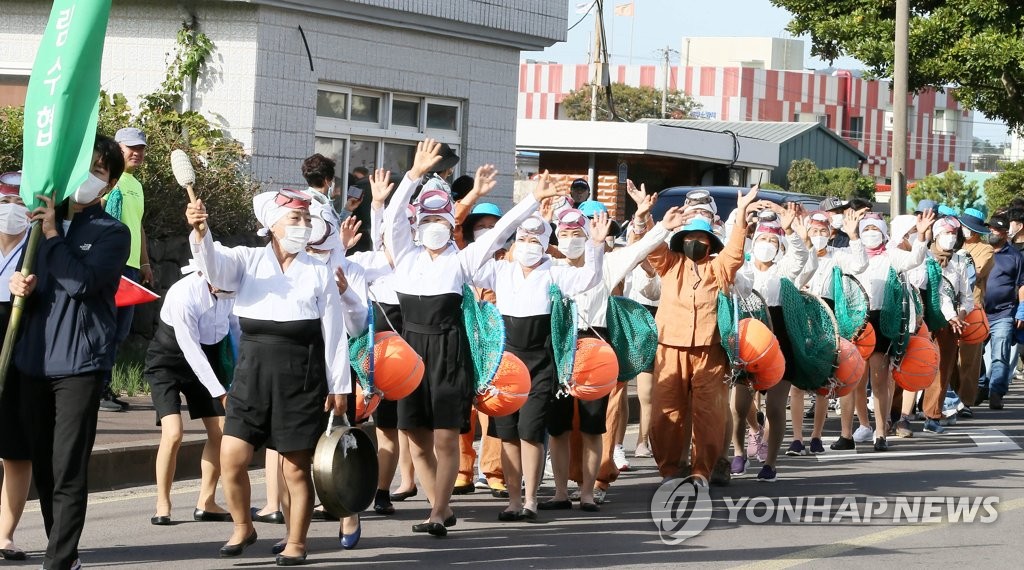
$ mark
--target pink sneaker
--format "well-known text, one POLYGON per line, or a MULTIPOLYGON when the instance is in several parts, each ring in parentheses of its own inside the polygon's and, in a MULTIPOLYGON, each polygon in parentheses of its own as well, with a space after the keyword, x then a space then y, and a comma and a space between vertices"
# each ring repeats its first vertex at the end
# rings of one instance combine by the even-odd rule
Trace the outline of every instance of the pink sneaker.
POLYGON ((748 458, 758 458, 763 461, 763 459, 760 459, 761 455, 760 450, 763 445, 764 428, 760 428, 756 430, 748 428, 747 432, 746 451, 748 458))
POLYGON ((768 456, 768 444, 764 440, 764 429, 762 428, 758 431, 756 440, 757 444, 757 448, 756 453, 757 458, 761 463, 765 462, 768 456))

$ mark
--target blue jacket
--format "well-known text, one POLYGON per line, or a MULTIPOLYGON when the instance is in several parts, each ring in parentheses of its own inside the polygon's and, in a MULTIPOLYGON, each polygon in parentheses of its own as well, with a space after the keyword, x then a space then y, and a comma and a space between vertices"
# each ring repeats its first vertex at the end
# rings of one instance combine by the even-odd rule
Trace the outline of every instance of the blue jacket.
POLYGON ((993 258, 994 262, 993 268, 989 274, 985 296, 985 310, 990 321, 1014 317, 1017 310, 1019 290, 1024 284, 1024 256, 1016 248, 1009 244, 1005 244, 1000 248, 995 250, 993 258))
POLYGON ((58 228, 58 236, 41 240, 37 254, 34 272, 38 280, 35 290, 27 299, 21 337, 16 348, 15 365, 24 375, 34 377, 62 377, 112 369, 116 327, 116 309, 114 299, 130 249, 130 234, 127 227, 106 213, 100 205, 95 205, 75 214, 65 236, 63 225, 58 228))

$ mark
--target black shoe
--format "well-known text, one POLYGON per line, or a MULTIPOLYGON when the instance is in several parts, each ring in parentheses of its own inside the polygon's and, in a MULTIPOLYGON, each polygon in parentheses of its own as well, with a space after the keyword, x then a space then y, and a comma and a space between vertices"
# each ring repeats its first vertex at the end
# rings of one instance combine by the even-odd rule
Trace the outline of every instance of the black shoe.
POLYGON ((856 449, 856 445, 853 439, 839 436, 837 440, 830 445, 830 449, 835 450, 852 450, 856 449))
POLYGON ((492 497, 497 498, 509 498, 509 493, 507 489, 501 489, 491 488, 490 491, 492 497))
POLYGON ((454 514, 444 520, 443 523, 435 523, 429 522, 419 523, 412 525, 412 532, 417 533, 431 532, 432 525, 438 525, 446 528, 455 526, 457 523, 457 519, 454 514))
POLYGON ((273 524, 284 524, 284 517, 282 511, 276 511, 262 515, 259 514, 259 509, 255 507, 250 508, 251 513, 251 517, 254 522, 268 523, 273 524))
POLYGON ((538 513, 532 510, 524 508, 520 513, 521 519, 530 522, 538 522, 538 513))
POLYGON ((274 545, 271 550, 271 554, 277 555, 284 551, 287 545, 287 541, 281 542, 274 545))
POLYGON ((7 549, 0 549, 0 558, 11 561, 23 561, 28 558, 26 553, 19 549, 15 549, 9 548, 7 549))
POLYGON ((276 558, 276 566, 293 566, 304 565, 308 554, 304 553, 299 556, 287 556, 279 553, 276 558))
POLYGON ((443 527, 452 527, 456 526, 457 522, 457 517, 453 514, 444 520, 443 523, 443 527))
POLYGON ((257 533, 254 529, 246 539, 241 544, 227 544, 220 548, 219 552, 221 557, 235 557, 242 554, 246 547, 250 546, 256 542, 258 537, 257 533))
POLYGON ((1004 405, 1003 400, 1004 396, 1001 394, 992 393, 989 400, 989 409, 996 410, 1000 410, 1004 409, 1004 405))
POLYGON ((115 404, 121 406, 123 410, 129 410, 130 406, 129 402, 122 400, 115 395, 111 393, 109 396, 109 400, 115 404))
POLYGON ((323 509, 316 509, 316 508, 312 511, 311 520, 324 521, 339 521, 340 519, 332 514, 323 509))
POLYGON ((374 511, 379 514, 386 515, 391 515, 395 513, 395 509, 390 498, 388 490, 377 489, 374 501, 374 511))
POLYGON ((448 532, 446 526, 441 523, 427 523, 427 532, 431 535, 437 537, 442 537, 446 536, 448 532))
POLYGON ((563 500, 552 500, 554 499, 538 503, 538 510, 570 510, 572 507, 572 503, 569 499, 563 500))
POLYGON ((171 517, 168 515, 164 516, 159 515, 151 517, 151 524, 157 526, 167 526, 172 524, 171 517))
POLYGON ((984 402, 989 399, 989 387, 979 387, 979 390, 977 396, 973 405, 976 407, 981 405, 984 402))
POLYGON ((522 511, 506 511, 499 512, 498 516, 498 520, 502 522, 513 522, 521 520, 523 519, 522 511))
POLYGON ((390 499, 395 502, 401 502, 411 497, 415 497, 419 490, 415 487, 410 491, 406 491, 395 493, 390 494, 390 499))
POLYGON ((99 411, 121 412, 125 411, 125 407, 120 404, 116 403, 112 397, 110 398, 102 398, 99 403, 99 411))
POLYGON ((974 417, 973 412, 970 407, 964 407, 956 413, 959 418, 970 419, 974 417))
POLYGON ((475 487, 473 483, 467 483, 469 484, 454 486, 452 493, 454 495, 462 495, 471 494, 475 492, 475 487))
POLYGON ((206 511, 196 508, 193 513, 193 517, 195 521, 204 522, 231 522, 232 518, 231 514, 227 512, 222 513, 218 513, 206 511))
POLYGON ((874 442, 874 450, 877 452, 881 452, 888 451, 888 446, 886 440, 886 438, 882 437, 877 437, 874 442))
POLYGON ((587 512, 600 512, 600 507, 595 503, 591 503, 581 502, 580 507, 582 511, 587 512))

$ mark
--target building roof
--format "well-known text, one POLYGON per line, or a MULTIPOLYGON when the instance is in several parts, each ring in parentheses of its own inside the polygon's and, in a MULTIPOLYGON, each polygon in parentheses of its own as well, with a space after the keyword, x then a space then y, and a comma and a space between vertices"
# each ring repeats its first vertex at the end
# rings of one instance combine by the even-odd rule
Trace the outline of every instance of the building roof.
POLYGON ((775 168, 779 162, 779 145, 775 142, 737 136, 742 143, 737 145, 733 136, 722 132, 690 130, 682 131, 678 128, 652 123, 637 122, 633 123, 600 121, 544 120, 525 119, 517 121, 516 146, 519 151, 548 151, 594 153, 645 154, 756 168, 775 168))
POLYGON ((817 122, 790 122, 744 121, 692 120, 642 119, 638 122, 656 124, 673 127, 718 132, 730 131, 739 136, 763 140, 776 143, 780 145, 815 129, 819 129, 855 154, 862 160, 866 160, 867 156, 836 133, 830 129, 817 122))

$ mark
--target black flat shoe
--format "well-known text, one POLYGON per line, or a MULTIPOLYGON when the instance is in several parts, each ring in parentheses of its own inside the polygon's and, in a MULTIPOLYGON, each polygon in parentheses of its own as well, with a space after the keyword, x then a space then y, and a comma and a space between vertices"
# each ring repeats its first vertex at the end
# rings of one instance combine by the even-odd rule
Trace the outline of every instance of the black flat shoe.
POLYGON ((529 522, 537 522, 539 518, 538 513, 530 509, 523 508, 520 512, 521 521, 522 520, 529 522))
POLYGON ((580 507, 582 511, 587 512, 600 512, 600 507, 595 503, 591 503, 581 502, 580 507))
POLYGON ((453 514, 445 519, 444 518, 443 525, 445 527, 454 527, 457 523, 457 517, 453 514))
POLYGON ((408 498, 417 496, 419 490, 415 487, 410 491, 406 491, 395 493, 390 494, 390 498, 392 501, 399 502, 406 500, 408 498))
POLYGON ((375 496, 374 503, 374 511, 379 514, 384 515, 391 515, 395 513, 395 509, 393 505, 389 494, 387 490, 382 490, 378 489, 375 496))
POLYGON ((287 545, 287 542, 281 542, 274 545, 271 550, 271 554, 277 555, 283 552, 287 545))
POLYGON ((258 537, 257 533, 254 529, 246 539, 241 544, 227 544, 222 547, 219 552, 221 557, 235 557, 242 554, 246 547, 250 546, 256 542, 258 537))
POLYGON ((276 566, 293 566, 304 565, 308 554, 304 553, 299 556, 287 556, 279 553, 276 558, 276 566))
POLYGON ((218 513, 206 511, 196 508, 193 513, 193 517, 195 521, 204 522, 231 522, 232 518, 231 514, 227 512, 222 513, 218 513))
POLYGON ((452 495, 462 495, 471 494, 475 492, 475 487, 473 483, 468 483, 468 484, 456 486, 453 488, 452 495))
POLYGON ((563 500, 552 500, 554 499, 538 503, 538 510, 570 510, 572 507, 572 503, 569 499, 563 500))
POLYGON ((322 521, 339 521, 340 519, 326 511, 321 509, 314 509, 311 516, 311 520, 322 521))
POLYGON ((519 511, 503 511, 498 514, 498 520, 502 522, 513 522, 518 521, 523 519, 522 512, 521 510, 519 511))
POLYGON ((427 532, 431 535, 437 537, 442 537, 446 536, 448 532, 446 526, 440 523, 428 523, 427 528, 427 532))
POLYGON ((28 558, 27 554, 23 551, 19 549, 13 549, 9 548, 7 549, 0 549, 0 555, 4 560, 15 561, 24 561, 28 558))
POLYGON ((159 515, 151 517, 151 524, 157 526, 167 526, 172 524, 171 517, 168 515, 164 516, 159 515))
POLYGON ((509 493, 507 489, 497 489, 491 488, 490 492, 492 497, 497 498, 509 498, 509 493))
POLYGON ((886 440, 886 438, 882 437, 877 437, 874 442, 874 451, 881 452, 888 451, 888 446, 886 440))
POLYGON ((262 515, 259 514, 259 509, 255 507, 251 507, 251 517, 254 522, 268 523, 273 524, 284 524, 284 517, 282 511, 276 511, 262 515))

